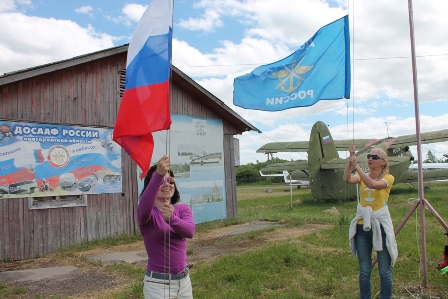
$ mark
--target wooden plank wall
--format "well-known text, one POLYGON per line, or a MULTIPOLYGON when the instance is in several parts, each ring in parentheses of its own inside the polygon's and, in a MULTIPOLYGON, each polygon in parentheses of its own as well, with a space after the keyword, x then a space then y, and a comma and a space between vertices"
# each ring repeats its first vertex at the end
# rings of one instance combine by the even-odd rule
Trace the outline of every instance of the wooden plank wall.
POLYGON ((123 192, 115 194, 88 195, 87 206, 45 209, 28 209, 28 198, 0 199, 0 260, 8 259, 19 260, 34 257, 48 253, 70 245, 78 244, 110 236, 117 236, 123 234, 134 234, 136 230, 135 215, 138 199, 135 181, 137 172, 135 164, 124 154, 123 164, 123 192))
MULTIPOLYGON (((135 215, 138 202, 137 185, 137 169, 135 164, 123 150, 122 153, 122 173, 123 193, 111 194, 87 195, 87 206, 46 209, 28 209, 28 198, 12 199, 0 198, 0 260, 8 259, 19 260, 39 256, 72 245, 110 236, 138 233, 138 226, 135 220, 135 215)), ((125 52, 71 67, 51 72, 0 86, 0 118, 14 121, 48 123, 95 127, 113 127, 120 102, 120 72, 125 68, 127 52, 125 52)), ((236 194, 233 143, 233 135, 241 133, 223 119, 224 135, 223 139, 225 171, 226 185, 227 211, 228 218, 237 216, 236 203, 236 194)), ((171 93, 171 113, 208 118, 222 118, 216 112, 203 105, 203 99, 196 99, 173 82, 171 93)))
POLYGON ((226 206, 227 218, 237 217, 238 213, 237 201, 236 186, 236 172, 235 165, 234 142, 234 136, 229 134, 224 134, 224 160, 227 165, 234 165, 231 167, 225 167, 226 197, 226 206))
MULTIPOLYGON (((87 195, 87 206, 46 209, 28 209, 28 198, 10 199, 0 198, 0 259, 10 259, 19 260, 45 254, 67 246, 110 236, 115 236, 126 233, 131 234, 136 232, 135 213, 137 201, 136 166, 123 150, 122 155, 123 192, 116 194, 87 195)), ((35 122, 97 127, 113 127, 119 103, 119 71, 125 66, 126 52, 122 54, 108 57, 58 71, 52 72, 4 85, 0 94, 0 118, 25 122, 35 122)))

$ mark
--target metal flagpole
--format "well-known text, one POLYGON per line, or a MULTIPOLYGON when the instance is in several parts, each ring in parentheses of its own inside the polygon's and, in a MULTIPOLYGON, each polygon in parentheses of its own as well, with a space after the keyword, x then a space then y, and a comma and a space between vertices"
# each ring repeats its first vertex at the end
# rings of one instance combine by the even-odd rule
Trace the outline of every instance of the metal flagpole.
POLYGON ((396 234, 398 233, 413 212, 420 203, 420 217, 422 249, 422 259, 421 263, 423 274, 423 286, 428 287, 427 268, 426 243, 425 212, 425 206, 432 213, 443 227, 448 231, 448 226, 425 198, 424 194, 423 175, 422 170, 420 126, 419 117, 419 107, 418 90, 417 79, 416 60, 414 36, 413 13, 412 0, 408 0, 409 21, 410 27, 411 52, 412 56, 413 84, 414 95, 415 117, 418 161, 418 180, 419 198, 414 206, 397 229, 396 234))
POLYGON ((290 171, 289 175, 290 185, 290 208, 292 211, 292 174, 290 171))
MULTIPOLYGON (((396 236, 401 229, 419 205, 420 205, 420 216, 422 256, 421 264, 423 273, 423 287, 428 287, 427 268, 426 243, 425 212, 426 207, 445 229, 448 233, 448 226, 436 211, 424 197, 423 175, 422 170, 420 126, 419 117, 419 107, 418 90, 417 79, 416 60, 414 36, 413 13, 412 0, 408 0, 409 21, 410 27, 411 52, 412 56, 413 86, 414 95, 415 117, 418 161, 418 182, 419 198, 398 227, 395 232, 396 236)), ((376 259, 372 262, 376 264, 376 259)))
POLYGON ((417 143, 418 165, 418 185, 420 208, 420 212, 422 245, 422 258, 423 282, 423 286, 426 287, 428 283, 427 278, 426 237, 425 220, 425 208, 423 198, 424 200, 424 190, 422 169, 421 168, 422 164, 420 128, 419 115, 419 104, 418 93, 417 74, 416 63, 415 44, 414 37, 413 14, 412 0, 408 0, 409 24, 410 34, 412 63, 413 79, 414 102, 415 116, 416 133, 417 143))

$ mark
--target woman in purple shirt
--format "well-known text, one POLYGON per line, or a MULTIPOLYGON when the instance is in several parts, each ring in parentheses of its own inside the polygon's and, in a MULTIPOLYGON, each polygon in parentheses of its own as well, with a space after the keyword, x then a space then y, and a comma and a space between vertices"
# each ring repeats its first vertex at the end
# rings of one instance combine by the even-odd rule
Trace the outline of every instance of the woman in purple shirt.
POLYGON ((148 257, 147 268, 143 286, 145 299, 176 298, 188 299, 193 297, 186 252, 186 238, 194 237, 195 226, 191 208, 186 204, 180 204, 180 195, 175 184, 173 172, 169 169, 170 165, 169 157, 165 155, 159 160, 157 164, 151 167, 144 181, 144 187, 140 197, 137 213, 137 219, 144 242, 148 257))

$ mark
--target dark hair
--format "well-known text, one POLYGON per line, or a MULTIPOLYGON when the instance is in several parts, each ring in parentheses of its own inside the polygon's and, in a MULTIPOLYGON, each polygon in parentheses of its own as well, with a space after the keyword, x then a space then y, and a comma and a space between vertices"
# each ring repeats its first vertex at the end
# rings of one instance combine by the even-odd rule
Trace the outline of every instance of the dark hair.
MULTIPOLYGON (((143 189, 140 195, 141 196, 148 185, 151 179, 157 168, 157 165, 153 165, 149 170, 144 180, 144 184, 143 189)), ((171 205, 172 204, 175 204, 179 202, 180 200, 180 194, 178 190, 175 181, 174 184, 174 193, 170 200, 171 205)), ((171 169, 169 170, 170 176, 174 178, 174 174, 171 169)))

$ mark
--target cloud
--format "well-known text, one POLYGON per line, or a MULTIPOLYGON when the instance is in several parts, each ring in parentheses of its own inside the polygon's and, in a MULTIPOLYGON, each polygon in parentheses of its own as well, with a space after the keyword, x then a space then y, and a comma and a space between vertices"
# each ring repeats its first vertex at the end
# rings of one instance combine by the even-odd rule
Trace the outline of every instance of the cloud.
POLYGON ((92 52, 111 47, 113 46, 114 37, 104 33, 96 32, 91 26, 84 28, 72 21, 66 20, 59 20, 52 18, 44 18, 28 16, 17 12, 0 14, 0 50, 2 54, 0 57, 0 74, 57 61, 92 52))
POLYGON ((4 0, 0 2, 0 12, 9 11, 11 11, 16 9, 15 2, 14 0, 4 0))
POLYGON ((136 25, 140 20, 147 7, 147 5, 135 4, 128 4, 128 3, 123 6, 122 11, 121 9, 122 14, 117 16, 107 15, 105 15, 105 18, 117 24, 122 24, 126 26, 127 27, 136 26, 136 25))
POLYGON ((1 1, 0 2, 0 13, 3 12, 12 11, 16 11, 20 9, 32 8, 32 4, 31 0, 3 0, 1 1))
POLYGON ((173 64, 177 66, 192 77, 197 78, 216 76, 225 77, 230 74, 235 77, 243 74, 249 72, 257 66, 264 63, 269 63, 291 54, 288 48, 281 45, 275 45, 266 40, 261 40, 250 38, 246 38, 241 43, 237 44, 230 41, 222 41, 222 47, 214 49, 213 53, 203 53, 184 42, 176 40, 173 41, 173 64))
POLYGON ((92 6, 88 5, 89 6, 83 6, 75 9, 75 12, 78 13, 82 14, 86 14, 90 16, 93 16, 93 12, 92 14, 93 9, 92 6))
POLYGON ((223 26, 223 23, 219 14, 215 11, 207 9, 203 15, 199 18, 190 18, 187 20, 180 20, 179 25, 182 28, 187 29, 193 31, 198 31, 209 32, 214 30, 214 28, 223 26))
POLYGON ((243 2, 235 0, 203 0, 195 3, 194 7, 197 9, 204 9, 204 13, 198 18, 190 18, 186 21, 184 20, 179 24, 183 28, 196 31, 201 30, 205 32, 209 32, 214 30, 218 27, 226 27, 224 17, 233 22, 238 22, 248 27, 245 33, 246 37, 258 38, 291 45, 299 46, 313 35, 313 28, 319 28, 326 24, 325 20, 335 20, 345 15, 347 11, 342 7, 336 6, 330 7, 325 1, 307 0, 298 1, 294 0, 261 1, 257 0, 250 0, 243 2), (314 17, 319 14, 318 18, 314 17))
POLYGON ((147 7, 148 6, 137 4, 127 4, 123 7, 122 12, 126 18, 133 22, 138 23, 141 18, 147 7))

